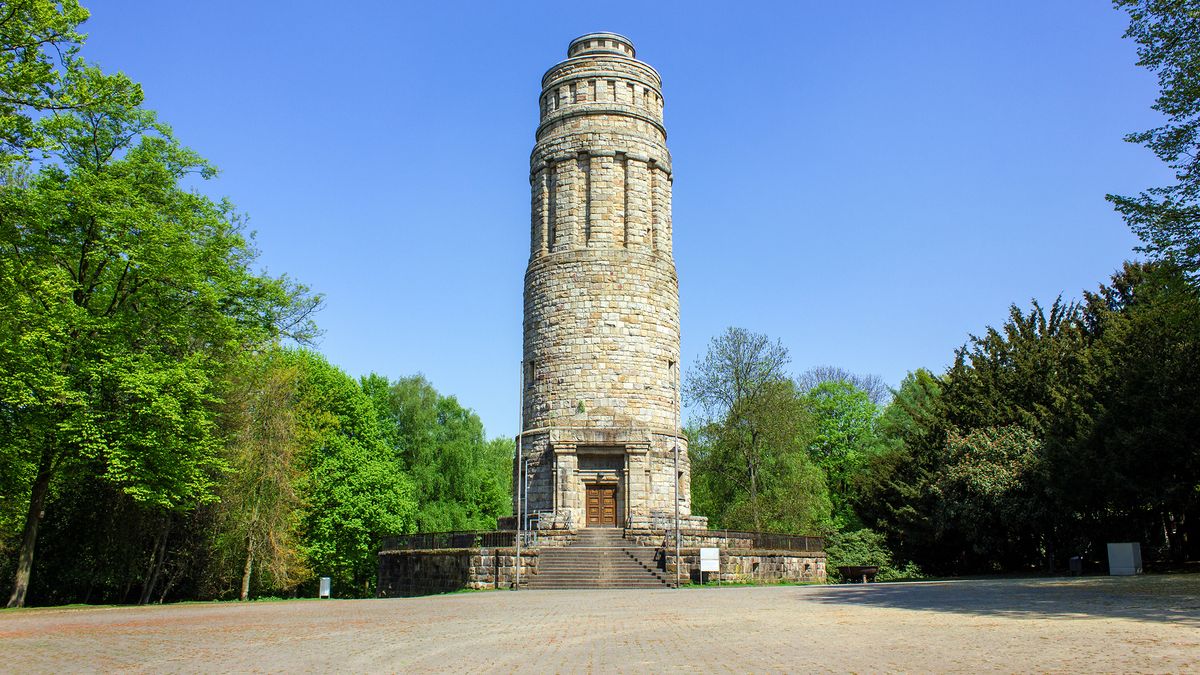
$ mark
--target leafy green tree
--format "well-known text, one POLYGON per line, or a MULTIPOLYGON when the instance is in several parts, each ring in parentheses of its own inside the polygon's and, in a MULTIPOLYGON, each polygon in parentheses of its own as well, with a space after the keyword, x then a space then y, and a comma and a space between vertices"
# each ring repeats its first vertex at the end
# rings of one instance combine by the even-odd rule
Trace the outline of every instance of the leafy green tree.
POLYGON ((1027 562, 1030 549, 1041 542, 1031 541, 1044 521, 1038 492, 1044 482, 1036 474, 1042 457, 1039 440, 1029 431, 1017 426, 975 428, 966 433, 951 432, 947 440, 947 457, 935 487, 941 499, 944 521, 957 530, 955 537, 968 542, 970 548, 959 563, 970 566, 978 559, 984 564, 994 563, 1002 568, 1018 568, 1027 562))
MULTIPOLYGON (((1036 470, 1024 474, 1028 490, 1040 496, 1026 506, 1028 517, 1009 526, 1009 539, 1022 542, 1024 532, 1033 531, 1037 536, 1024 551, 1026 561, 1040 560, 1053 569, 1059 550, 1066 545, 1075 516, 1070 509, 1073 487, 1055 478, 1061 468, 1070 465, 1080 442, 1092 433, 1095 410, 1096 373, 1079 305, 1057 299, 1047 311, 1035 300, 1027 313, 1012 305, 1009 318, 1000 329, 989 327, 982 336, 972 336, 967 346, 962 347, 944 380, 942 402, 946 416, 945 429, 963 434, 986 428, 1018 427, 1038 438, 1036 470)), ((952 518, 941 526, 959 534, 966 523, 952 518)), ((1016 554, 1008 550, 1002 552, 1010 565, 1016 554)))
POLYGON ((1131 21, 1124 37, 1133 39, 1138 45, 1138 64, 1157 74, 1160 93, 1152 108, 1165 116, 1166 123, 1158 127, 1126 136, 1127 141, 1144 145, 1175 172, 1175 184, 1150 188, 1135 196, 1107 195, 1108 199, 1143 243, 1142 249, 1159 258, 1172 260, 1191 277, 1193 284, 1200 283, 1200 123, 1200 7, 1192 0, 1113 0, 1114 7, 1128 12, 1131 21))
POLYGON ((734 327, 712 341, 705 358, 688 374, 685 393, 705 413, 702 423, 695 428, 689 447, 695 510, 707 513, 714 523, 728 527, 806 531, 824 528, 828 522, 830 504, 824 478, 807 456, 806 445, 812 433, 810 417, 796 388, 784 370, 789 360, 786 348, 764 336, 734 327))
POLYGON ((226 388, 220 421, 226 436, 224 458, 229 468, 216 490, 219 500, 213 507, 213 537, 217 554, 212 567, 216 577, 225 577, 233 570, 240 570, 240 600, 248 600, 255 571, 268 587, 288 589, 310 575, 299 550, 297 514, 303 506, 303 497, 297 489, 302 477, 302 452, 305 439, 295 413, 300 368, 289 355, 276 348, 245 356, 238 364, 226 388))
POLYGON ((77 28, 89 15, 75 0, 7 0, 0 8, 0 170, 10 170, 14 161, 28 156, 29 151, 44 146, 46 141, 35 123, 34 116, 41 112, 77 108, 90 102, 85 89, 65 87, 65 82, 84 66, 77 53, 84 37, 77 28))
POLYGON ((362 379, 362 386, 372 400, 382 433, 393 457, 405 467, 413 478, 419 507, 416 517, 416 529, 425 532, 493 529, 498 517, 511 513, 511 479, 514 444, 507 440, 486 441, 482 423, 474 412, 461 406, 455 398, 440 395, 423 376, 403 377, 393 383, 383 376, 373 374, 362 379))
POLYGON ((876 428, 879 410, 865 391, 846 381, 833 380, 821 382, 803 396, 814 426, 814 434, 807 450, 817 464, 824 470, 833 500, 835 524, 840 527, 859 524, 859 520, 852 507, 854 485, 867 460, 880 451, 880 441, 876 428))
POLYGON ((856 477, 854 508, 863 520, 886 537, 899 557, 907 559, 923 558, 930 561, 930 552, 939 550, 936 518, 937 500, 932 485, 940 474, 944 455, 946 419, 941 403, 942 384, 939 378, 927 370, 919 369, 906 376, 880 417, 877 427, 881 444, 881 452, 868 458, 865 467, 856 477))
POLYGON ((382 535, 413 530, 417 505, 413 480, 385 444, 371 399, 356 381, 312 351, 298 350, 290 352, 290 358, 300 368, 294 412, 303 449, 305 471, 299 489, 306 501, 301 517, 301 550, 308 565, 316 575, 330 576, 347 595, 369 595, 376 578, 376 553, 382 535))
POLYGON ((102 478, 139 502, 166 510, 185 509, 212 498, 214 481, 222 466, 214 414, 216 377, 233 354, 288 333, 304 334, 316 301, 297 285, 251 272, 255 254, 242 235, 240 222, 230 206, 183 189, 179 182, 189 175, 212 176, 213 168, 179 142, 140 105, 140 89, 124 78, 105 78, 86 68, 81 80, 106 89, 104 105, 44 119, 41 128, 57 150, 55 158, 33 176, 0 184, 0 409, 6 438, 25 438, 1 459, 25 480, 20 491, 27 508, 10 607, 23 605, 31 574, 37 534, 53 478, 67 463, 94 461, 102 478))

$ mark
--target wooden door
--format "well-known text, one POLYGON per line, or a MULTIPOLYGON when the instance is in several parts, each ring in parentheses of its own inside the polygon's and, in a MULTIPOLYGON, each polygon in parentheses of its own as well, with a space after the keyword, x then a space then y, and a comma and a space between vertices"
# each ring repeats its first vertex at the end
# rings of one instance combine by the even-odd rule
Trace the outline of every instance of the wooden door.
POLYGON ((593 526, 602 527, 616 527, 617 521, 616 486, 587 486, 586 493, 586 524, 589 528, 593 526))

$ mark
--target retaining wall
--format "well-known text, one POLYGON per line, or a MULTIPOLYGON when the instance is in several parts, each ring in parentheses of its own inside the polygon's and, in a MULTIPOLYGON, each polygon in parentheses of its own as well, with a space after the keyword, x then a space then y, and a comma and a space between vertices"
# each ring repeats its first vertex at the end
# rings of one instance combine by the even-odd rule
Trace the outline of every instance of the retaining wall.
MULTIPOLYGON (((407 597, 448 592, 467 589, 513 588, 516 575, 516 551, 512 548, 467 548, 461 549, 405 550, 386 550, 379 552, 378 597, 407 597)), ((521 553, 521 586, 525 586, 530 575, 537 573, 538 551, 525 549, 521 553)))

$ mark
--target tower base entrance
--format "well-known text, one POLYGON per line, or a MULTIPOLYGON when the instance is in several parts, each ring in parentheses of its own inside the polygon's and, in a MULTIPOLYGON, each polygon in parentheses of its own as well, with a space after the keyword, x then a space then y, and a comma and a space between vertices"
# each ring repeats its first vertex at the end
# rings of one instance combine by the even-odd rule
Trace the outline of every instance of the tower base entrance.
POLYGON ((618 526, 617 513, 617 487, 612 485, 588 484, 586 488, 586 527, 614 527, 618 526))

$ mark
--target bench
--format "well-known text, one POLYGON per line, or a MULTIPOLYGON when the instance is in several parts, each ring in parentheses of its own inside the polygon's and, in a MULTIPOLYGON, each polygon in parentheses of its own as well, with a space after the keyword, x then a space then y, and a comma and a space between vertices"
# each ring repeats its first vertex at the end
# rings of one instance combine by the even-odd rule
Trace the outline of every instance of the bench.
POLYGON ((837 569, 844 583, 865 583, 874 582, 875 578, 878 573, 878 566, 839 566, 837 569))

